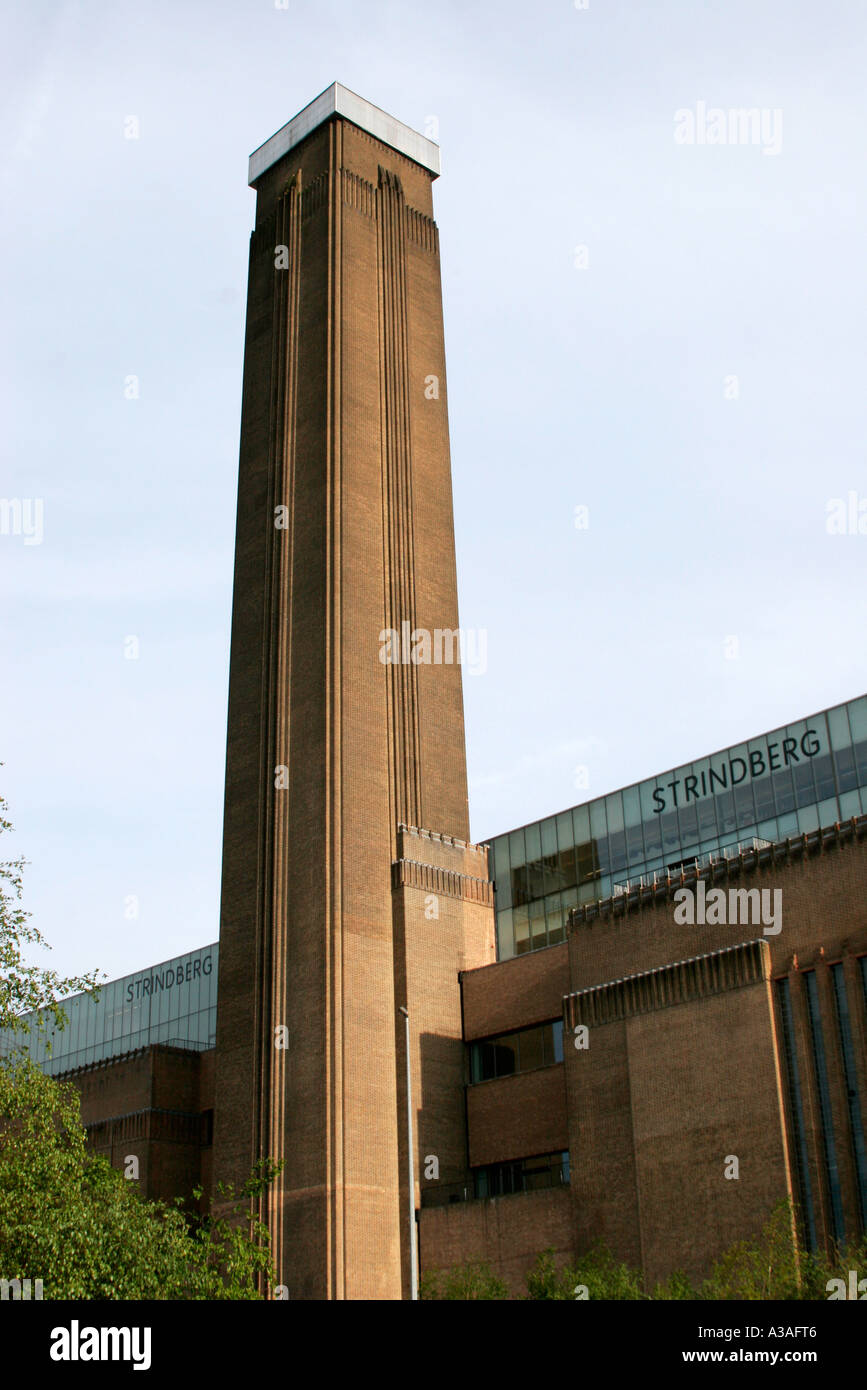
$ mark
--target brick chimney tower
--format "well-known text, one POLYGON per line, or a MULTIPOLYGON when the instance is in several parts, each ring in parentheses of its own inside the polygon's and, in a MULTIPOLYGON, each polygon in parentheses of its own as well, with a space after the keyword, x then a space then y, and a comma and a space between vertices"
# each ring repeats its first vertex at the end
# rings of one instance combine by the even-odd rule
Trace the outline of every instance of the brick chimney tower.
POLYGON ((269 1226, 281 1284, 292 1299, 396 1299, 409 1296, 409 1210, 404 1025, 400 1005, 410 1013, 416 1209, 427 1188, 434 1194, 466 1176, 459 971, 495 960, 493 902, 485 848, 468 844, 468 814, 438 233, 432 214, 432 183, 439 171, 438 146, 335 83, 251 155, 249 179, 258 197, 250 250, 230 667, 218 1009, 214 1178, 240 1186, 258 1157, 283 1158, 286 1168, 258 1209, 269 1226))

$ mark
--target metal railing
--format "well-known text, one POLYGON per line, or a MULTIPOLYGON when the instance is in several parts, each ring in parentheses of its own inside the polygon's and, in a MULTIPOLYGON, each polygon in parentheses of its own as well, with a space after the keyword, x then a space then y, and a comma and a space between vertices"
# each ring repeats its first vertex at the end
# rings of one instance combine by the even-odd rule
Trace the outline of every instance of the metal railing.
POLYGON ((636 877, 612 883, 612 897, 624 896, 634 889, 654 886, 679 873, 682 868, 703 868, 722 859, 737 858, 740 853, 769 847, 773 842, 753 836, 752 838, 710 851, 702 855, 680 861, 670 865, 665 870, 657 870, 650 874, 643 874, 636 877))

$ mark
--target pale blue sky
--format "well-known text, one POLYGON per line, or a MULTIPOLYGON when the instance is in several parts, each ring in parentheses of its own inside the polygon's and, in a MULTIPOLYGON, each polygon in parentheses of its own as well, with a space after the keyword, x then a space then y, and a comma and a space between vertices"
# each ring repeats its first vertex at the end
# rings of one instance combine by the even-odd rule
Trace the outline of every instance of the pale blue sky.
POLYGON ((88 3, 7 6, 0 63, 3 140, 2 497, 44 499, 44 542, 0 534, 3 606, 0 778, 16 829, 0 851, 27 855, 26 901, 64 971, 100 966, 112 977, 217 939, 228 650, 247 248, 255 197, 246 184, 247 155, 335 79, 419 130, 436 116, 444 170, 433 191, 441 239, 462 624, 488 630, 487 672, 464 679, 473 836, 486 837, 864 692, 866 536, 826 534, 826 503, 853 490, 865 499, 865 173, 867 14, 859 0, 591 2, 390 4, 252 0, 88 3), (677 145, 674 112, 698 106, 780 111, 782 147, 677 145), (575 530, 574 508, 590 507, 590 529, 575 530), (127 375, 140 377, 140 399, 124 399, 127 375), (140 659, 124 660, 126 636, 139 637, 140 659), (588 765, 589 790, 575 789, 575 765, 588 765), (129 115, 140 120, 140 139, 123 138, 129 115), (140 899, 139 920, 123 917, 129 895, 140 899), (728 376, 738 377, 739 399, 725 399, 728 376))

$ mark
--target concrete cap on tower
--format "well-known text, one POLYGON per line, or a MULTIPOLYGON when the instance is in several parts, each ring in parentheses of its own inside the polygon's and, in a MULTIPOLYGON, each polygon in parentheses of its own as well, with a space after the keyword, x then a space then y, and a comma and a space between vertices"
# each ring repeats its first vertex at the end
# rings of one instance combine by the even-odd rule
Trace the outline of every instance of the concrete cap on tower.
POLYGON ((253 187, 264 172, 304 139, 316 128, 335 115, 341 116, 430 171, 436 177, 440 172, 440 153, 438 145, 339 84, 335 82, 312 101, 250 156, 248 182, 253 187))

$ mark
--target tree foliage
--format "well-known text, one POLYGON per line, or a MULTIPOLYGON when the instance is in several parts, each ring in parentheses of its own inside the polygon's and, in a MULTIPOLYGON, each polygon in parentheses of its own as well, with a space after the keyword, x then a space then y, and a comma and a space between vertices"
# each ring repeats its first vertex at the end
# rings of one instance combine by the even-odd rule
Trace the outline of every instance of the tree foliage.
POLYGON ((420 1282, 419 1295, 421 1299, 448 1301, 481 1300, 487 1301, 508 1299, 509 1295, 508 1285, 493 1273, 485 1261, 472 1261, 465 1264, 454 1267, 445 1272, 430 1270, 423 1275, 420 1282))
POLYGON ((42 1279, 45 1299, 258 1299, 258 1277, 274 1283, 266 1227, 250 1214, 250 1201, 273 1179, 280 1166, 267 1160, 236 1197, 229 1188, 219 1190, 228 1209, 219 1219, 183 1213, 180 1200, 173 1206, 140 1198, 135 1186, 101 1156, 88 1152, 76 1087, 47 1076, 27 1058, 0 1060, 0 1271, 4 1278, 42 1279))
MULTIPOLYGON (((221 1216, 201 1216, 179 1197, 173 1206, 140 1198, 136 1184, 88 1149, 76 1086, 48 1076, 19 1051, 0 1059, 0 1278, 42 1280, 44 1299, 256 1299, 261 1287, 274 1283, 267 1228, 252 1215, 252 1200, 262 1193, 283 1166, 270 1160, 259 1164, 239 1194, 218 1184, 221 1216)), ((0 1025, 27 1035, 32 1023, 21 1014, 43 1009, 34 1022, 41 1028, 49 1017, 59 1029, 67 1022, 61 998, 94 987, 97 974, 70 978, 24 961, 25 947, 47 945, 21 907, 23 859, 0 862, 0 1025)), ((11 829, 0 797, 0 833, 11 829)), ((198 1201, 201 1189, 190 1194, 198 1201)))
POLYGON ((626 1265, 616 1260, 604 1245, 597 1243, 573 1265, 557 1267, 553 1249, 548 1249, 537 1256, 535 1266, 526 1274, 527 1297, 532 1300, 572 1300, 588 1298, 610 1300, 636 1300, 645 1298, 641 1276, 626 1265))

